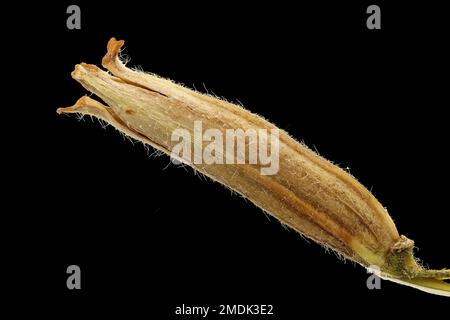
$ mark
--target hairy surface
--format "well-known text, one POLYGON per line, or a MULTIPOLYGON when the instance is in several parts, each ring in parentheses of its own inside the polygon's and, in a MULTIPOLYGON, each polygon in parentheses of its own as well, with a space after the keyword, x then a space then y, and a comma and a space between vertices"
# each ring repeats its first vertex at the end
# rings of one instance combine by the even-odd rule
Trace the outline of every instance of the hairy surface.
MULTIPOLYGON (((449 285, 440 280, 449 278, 449 270, 425 270, 417 264, 413 256, 413 242, 404 236, 400 236, 391 218, 385 209, 369 191, 348 173, 289 136, 286 132, 279 130, 279 172, 270 176, 261 175, 259 164, 209 164, 195 164, 182 159, 178 160, 245 197, 281 222, 303 235, 349 259, 367 267, 375 265, 379 267, 384 277, 393 278, 410 283, 414 280, 414 286, 429 287, 440 292, 450 292, 449 285)), ((170 139, 174 129, 184 128, 194 136, 193 122, 201 120, 205 129, 212 128, 218 129, 223 133, 228 129, 277 129, 273 124, 235 104, 202 94, 154 75, 127 68, 118 55, 124 42, 113 39, 108 42, 108 51, 101 62, 110 74, 93 65, 83 63, 76 66, 72 76, 88 90, 102 99, 106 105, 88 97, 83 97, 72 107, 58 109, 58 113, 76 113, 92 115, 111 125, 126 135, 152 147, 169 155, 176 143, 170 139)))

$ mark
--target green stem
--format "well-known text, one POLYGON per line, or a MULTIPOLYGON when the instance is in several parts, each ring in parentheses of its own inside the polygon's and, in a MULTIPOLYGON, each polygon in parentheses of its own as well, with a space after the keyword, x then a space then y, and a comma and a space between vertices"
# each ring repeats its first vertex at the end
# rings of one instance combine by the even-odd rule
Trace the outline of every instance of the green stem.
POLYGON ((450 284, 444 281, 436 279, 430 278, 415 278, 411 279, 401 278, 401 279, 390 277, 387 275, 381 275, 381 278, 398 283, 404 285, 412 287, 428 293, 439 295, 447 297, 450 297, 450 284))

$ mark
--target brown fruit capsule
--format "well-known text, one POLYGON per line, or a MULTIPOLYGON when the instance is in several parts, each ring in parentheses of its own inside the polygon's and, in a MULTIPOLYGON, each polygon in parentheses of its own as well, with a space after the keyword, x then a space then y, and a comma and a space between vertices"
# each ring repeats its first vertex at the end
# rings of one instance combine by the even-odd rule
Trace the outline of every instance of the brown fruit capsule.
MULTIPOLYGON (((257 163, 239 164, 237 153, 232 155, 236 161, 222 164, 190 161, 182 156, 178 159, 247 198, 262 209, 305 236, 368 268, 375 266, 379 268, 381 277, 429 292, 450 296, 450 285, 442 280, 450 278, 450 270, 426 270, 417 263, 413 256, 414 242, 399 234, 387 211, 368 190, 349 174, 296 141, 280 129, 276 145, 279 152, 279 168, 276 174, 270 175, 261 174, 262 165, 257 163)), ((101 63, 112 75, 92 65, 82 63, 75 68, 72 77, 103 100, 107 106, 88 97, 83 97, 72 107, 58 109, 58 113, 76 113, 92 115, 107 122, 123 133, 170 155, 177 144, 171 137, 174 131, 181 128, 195 137, 194 121, 201 121, 204 129, 215 129, 225 137, 228 129, 257 130, 278 130, 275 126, 262 118, 236 105, 210 96, 204 95, 156 76, 128 69, 117 56, 124 42, 113 39, 108 43, 108 51, 101 63)), ((219 156, 225 157, 230 155, 228 150, 219 156)), ((263 142, 270 142, 266 135, 263 142)), ((274 151, 272 144, 268 151, 274 151)), ((189 147, 195 148, 194 141, 189 147)))

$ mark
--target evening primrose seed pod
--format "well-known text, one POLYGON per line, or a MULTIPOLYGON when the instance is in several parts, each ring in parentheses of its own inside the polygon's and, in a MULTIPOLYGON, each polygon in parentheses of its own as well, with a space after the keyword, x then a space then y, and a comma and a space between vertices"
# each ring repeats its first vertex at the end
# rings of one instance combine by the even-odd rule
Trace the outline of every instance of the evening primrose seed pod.
MULTIPOLYGON (((84 96, 72 107, 57 109, 58 113, 77 113, 96 117, 108 123, 126 135, 169 155, 240 194, 277 219, 312 240, 367 268, 379 267, 381 277, 432 293, 450 296, 450 285, 443 280, 450 278, 450 270, 426 270, 417 263, 413 255, 414 242, 399 233, 387 211, 368 190, 349 174, 303 145, 269 122, 237 105, 197 92, 162 78, 127 68, 118 56, 124 42, 112 38, 108 44, 108 51, 101 64, 110 72, 106 72, 95 66, 83 63, 77 66, 71 76, 88 90, 98 96, 105 104, 84 96), (214 157, 231 161, 202 162, 185 156, 186 152, 177 156, 173 152, 180 140, 173 139, 175 131, 181 130, 193 139, 186 150, 195 150, 200 142, 201 148, 207 148, 211 141, 198 141, 197 126, 200 122, 204 131, 213 132, 215 137, 226 137, 230 129, 262 133, 258 138, 268 146, 267 153, 277 152, 277 169, 275 174, 264 174, 266 167, 257 162, 243 163, 241 154, 232 149, 216 149, 214 157)), ((254 144, 247 142, 246 147, 251 148, 254 144)))

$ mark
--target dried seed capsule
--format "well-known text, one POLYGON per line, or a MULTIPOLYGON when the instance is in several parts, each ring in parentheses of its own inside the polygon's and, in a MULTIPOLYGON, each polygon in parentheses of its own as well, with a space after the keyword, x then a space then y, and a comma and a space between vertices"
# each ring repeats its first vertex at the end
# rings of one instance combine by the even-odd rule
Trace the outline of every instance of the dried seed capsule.
MULTIPOLYGON (((368 190, 349 174, 296 141, 281 129, 276 139, 279 163, 276 174, 270 175, 261 174, 263 167, 261 163, 242 163, 238 153, 234 153, 234 148, 216 152, 215 157, 234 160, 226 163, 207 163, 199 161, 190 161, 184 154, 177 159, 186 163, 202 173, 239 193, 282 222, 309 238, 366 267, 377 266, 383 278, 416 287, 429 292, 444 295, 450 295, 450 285, 441 280, 450 278, 450 270, 426 270, 417 264, 413 256, 414 242, 399 234, 387 211, 368 190)), ((200 120, 205 130, 214 129, 217 135, 224 137, 229 129, 241 129, 245 132, 257 131, 272 132, 278 129, 266 120, 234 104, 204 95, 156 76, 128 69, 117 56, 124 42, 113 39, 108 44, 108 51, 102 62, 112 75, 92 65, 82 63, 75 68, 72 77, 103 100, 108 106, 84 96, 72 107, 58 109, 58 113, 77 113, 93 115, 107 122, 125 134, 170 155, 177 144, 172 135, 179 128, 195 138, 188 147, 195 149, 199 142, 202 147, 209 144, 196 138, 195 122, 200 120)), ((259 136, 261 142, 268 144, 268 153, 274 153, 273 136, 259 136)))

